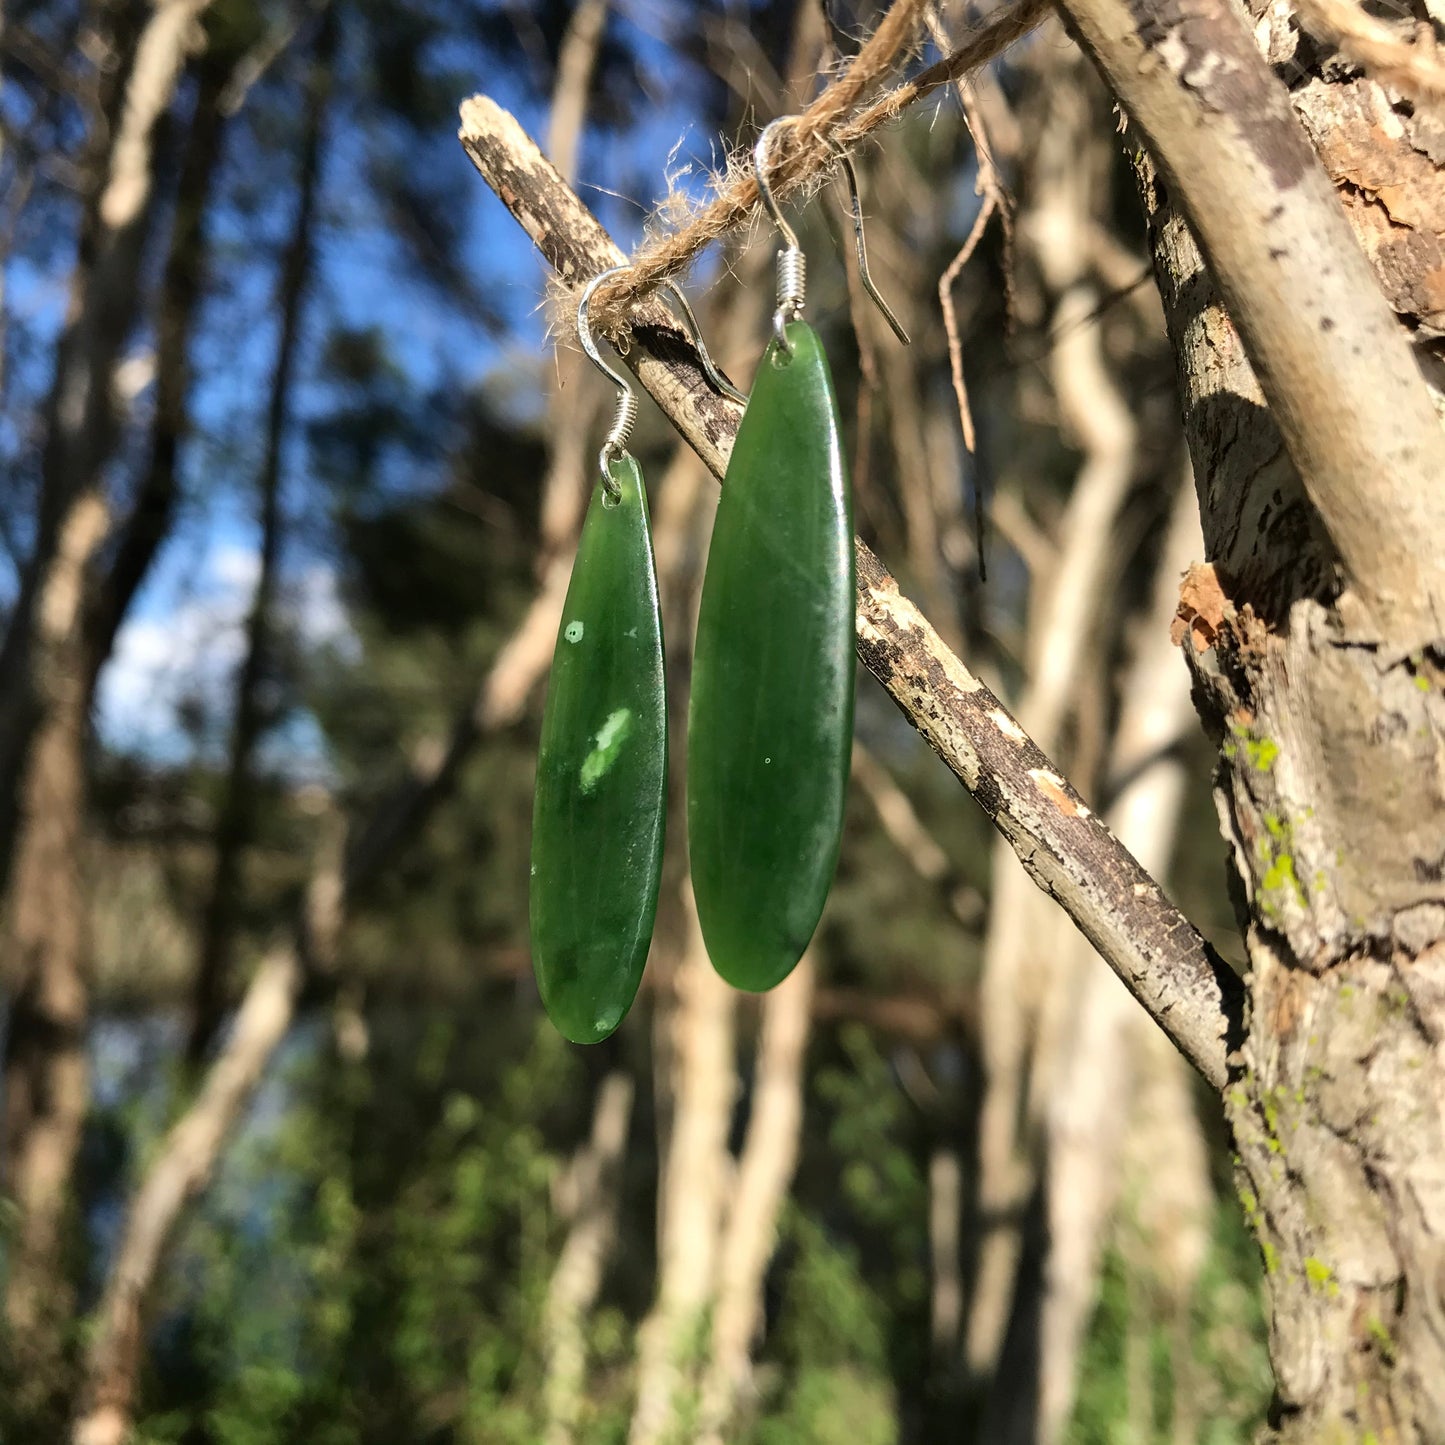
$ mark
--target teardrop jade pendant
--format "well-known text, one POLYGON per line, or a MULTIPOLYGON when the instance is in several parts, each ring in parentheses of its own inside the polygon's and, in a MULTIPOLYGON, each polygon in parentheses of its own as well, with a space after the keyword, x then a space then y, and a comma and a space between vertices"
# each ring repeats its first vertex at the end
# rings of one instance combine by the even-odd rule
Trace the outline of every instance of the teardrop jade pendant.
POLYGON ((536 782, 531 859, 530 914, 533 963, 543 1004, 559 1032, 576 1043, 598 1042, 614 1032, 635 998, 653 931, 663 851, 667 762, 665 686, 660 613, 645 494, 636 462, 627 456, 609 465, 622 496, 613 504, 598 485, 586 516, 558 633, 543 720, 536 782))
POLYGON ((709 551, 697 629, 688 734, 688 814, 692 880, 703 938, 717 973, 737 988, 759 991, 773 987, 794 968, 816 929, 835 871, 841 842, 853 728, 855 579, 851 495, 831 377, 818 337, 804 322, 787 325, 791 356, 770 343, 758 371, 728 466, 709 551))

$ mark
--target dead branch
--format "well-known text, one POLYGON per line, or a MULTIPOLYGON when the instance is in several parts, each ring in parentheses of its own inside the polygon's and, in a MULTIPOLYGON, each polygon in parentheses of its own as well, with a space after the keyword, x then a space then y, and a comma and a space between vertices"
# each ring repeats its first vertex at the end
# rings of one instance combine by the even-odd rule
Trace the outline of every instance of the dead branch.
MULTIPOLYGON (((955 89, 975 151, 976 169, 975 191, 982 201, 965 241, 939 279, 938 293, 949 353, 950 371, 965 447, 970 454, 976 453, 976 436, 964 375, 962 349, 953 294, 956 281, 976 249, 993 214, 997 211, 1003 219, 1007 251, 1011 238, 1010 203, 993 156, 992 148, 981 113, 975 102, 962 75, 955 81, 955 89)), ((928 15, 929 31, 941 49, 947 38, 941 19, 935 10, 928 15)), ((978 506, 978 532, 980 572, 984 572, 982 540, 982 506, 978 506)), ((1006 256, 1005 270, 1010 270, 1006 256)))
MULTIPOLYGON (((979 802, 1039 886, 1054 896, 1170 1037, 1212 1085, 1224 1086, 1227 1033, 1237 1018, 1239 981, 1088 807, 997 700, 945 646, 866 544, 857 543, 859 605, 857 622, 859 655, 908 718, 979 802)), ((515 119, 485 96, 464 102, 462 140, 472 160, 561 277, 574 284, 619 261, 621 252, 579 199, 568 189, 515 119)), ((677 321, 655 300, 640 305, 633 321, 629 367, 716 477, 722 478, 739 417, 738 406, 712 392, 677 321)))
POLYGON ((277 300, 280 327, 266 413, 265 443, 257 484, 260 541, 257 579, 244 627, 245 650, 235 679, 227 767, 214 836, 214 855, 193 987, 193 1011, 184 1055, 189 1069, 197 1069, 221 1024, 226 1009, 235 920, 242 896, 242 864, 254 826, 256 799, 254 768, 266 721, 262 690, 275 642, 275 606, 280 572, 283 526, 283 459, 295 402, 293 387, 300 350, 303 320, 316 254, 315 225, 321 181, 321 161, 330 96, 331 68, 339 27, 335 7, 327 8, 318 31, 309 65, 303 134, 297 180, 298 206, 278 277, 277 300))

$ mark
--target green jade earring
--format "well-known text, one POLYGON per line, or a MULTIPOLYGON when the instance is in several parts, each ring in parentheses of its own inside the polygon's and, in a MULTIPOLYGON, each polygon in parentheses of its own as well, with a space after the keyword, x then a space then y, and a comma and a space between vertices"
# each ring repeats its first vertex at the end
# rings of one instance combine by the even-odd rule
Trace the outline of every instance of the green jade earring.
MULTIPOLYGON (((585 518, 557 638, 543 718, 535 793, 531 857, 530 922, 534 969, 543 1005, 558 1031, 574 1043, 600 1042, 617 1028, 636 996, 653 932, 663 853, 667 764, 665 673, 657 582, 642 472, 625 447, 637 418, 638 401, 627 381, 601 358, 590 330, 587 310, 597 286, 628 267, 615 267, 593 278, 582 292, 577 315, 578 336, 587 355, 619 388, 614 420, 599 454, 600 477, 585 518)), ((717 374, 701 341, 696 320, 680 288, 665 281, 691 327, 701 366, 711 383, 740 402, 745 399, 717 374)))
MULTIPOLYGON (((794 968, 817 928, 838 862, 851 757, 855 667, 855 567, 851 492, 832 379, 818 335, 802 318, 806 262, 796 235, 779 211, 765 177, 771 138, 783 120, 765 127, 754 148, 755 176, 761 199, 786 243, 777 258, 777 300, 772 339, 761 361, 729 461, 709 551, 697 626, 688 733, 688 819, 692 882, 703 937, 715 970, 734 987, 759 992, 775 986, 794 968)), ((909 338, 875 288, 867 264, 856 175, 846 153, 839 152, 850 183, 857 250, 863 282, 902 342, 909 338)))

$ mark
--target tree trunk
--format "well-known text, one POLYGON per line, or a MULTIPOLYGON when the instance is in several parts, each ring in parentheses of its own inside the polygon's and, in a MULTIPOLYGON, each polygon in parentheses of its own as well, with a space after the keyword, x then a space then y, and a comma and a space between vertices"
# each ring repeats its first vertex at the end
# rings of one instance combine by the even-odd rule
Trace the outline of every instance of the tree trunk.
POLYGON ((628 1445, 656 1445, 673 1437, 680 1414, 693 1390, 706 1317, 715 1286, 725 1197, 732 1166, 728 1140, 737 1083, 733 1057, 735 994, 714 972, 703 943, 689 889, 685 883, 686 943, 671 978, 677 997, 661 1016, 669 1033, 666 1055, 671 1061, 672 1115, 659 1179, 658 1280, 656 1301, 638 1332, 637 1396, 628 1445))
MULTIPOLYGON (((1046 1184, 1048 1239, 1040 1320, 1038 1442, 1051 1445, 1064 1438, 1075 1404, 1080 1351, 1098 1296, 1100 1265, 1109 1218, 1119 1203, 1120 1162, 1139 1094, 1140 1062, 1156 1030, 1100 961, 1086 956, 1081 961, 1082 983, 1070 999, 1076 1022, 1059 1082, 1049 1106, 1046 1184)), ((1169 639, 1180 577, 1199 555, 1202 544, 1192 486, 1186 475, 1181 483, 1134 658, 1122 688, 1123 705, 1111 750, 1109 776, 1126 781, 1108 809, 1108 820, 1120 838, 1157 878, 1167 875, 1187 778, 1178 747, 1197 726, 1190 701, 1188 670, 1169 639)), ((1172 1053, 1155 1063, 1154 1074, 1184 1071, 1183 1061, 1172 1053)), ((1188 1107, 1176 1127, 1195 1140, 1198 1129, 1188 1107)), ((1157 1143, 1165 1134, 1162 1120, 1151 1135, 1157 1143)), ((1065 947, 1076 953, 1083 942, 1075 936, 1065 947)), ((1189 1153, 1176 1146, 1170 1162, 1189 1153)))
POLYGON ((51 570, 73 564, 59 555, 63 538, 74 539, 73 511, 87 513, 78 526, 91 532, 97 507, 107 509, 106 524, 93 544, 98 551, 109 531, 108 503, 99 485, 100 472, 115 446, 119 423, 114 402, 116 367, 140 309, 142 258, 157 209, 153 150, 188 52, 197 45, 198 20, 209 0, 161 0, 145 18, 140 6, 118 6, 106 18, 114 28, 100 41, 130 63, 102 85, 102 118, 91 144, 93 182, 82 220, 68 315, 56 348, 56 372, 47 403, 35 548, 0 650, 0 675, 8 680, 0 704, 0 885, 8 882, 14 847, 29 815, 21 789, 29 747, 49 703, 48 669, 71 665, 51 657, 65 643, 41 603, 49 594, 51 570))
POLYGON ((169 1245, 189 1209, 208 1186, 236 1122, 249 1103, 293 1019, 310 959, 328 965, 352 902, 450 794, 459 771, 478 741, 517 722, 549 663, 570 571, 570 550, 557 541, 562 550, 550 562, 541 588, 511 638, 502 646, 473 698, 454 720, 449 734, 416 751, 420 762, 388 792, 365 823, 349 828, 344 863, 338 863, 325 843, 315 857, 307 901, 293 925, 293 940, 272 948, 252 975, 225 1046, 208 1068, 196 1098, 166 1137, 130 1202, 115 1262, 95 1321, 73 1434, 76 1445, 112 1445, 129 1437, 144 1346, 145 1309, 169 1245))
MULTIPOLYGON (((1271 1314, 1270 1346, 1277 1387, 1271 1422, 1280 1441, 1445 1440, 1445 1108, 1439 1047, 1445 1036, 1445 706, 1438 608, 1424 624, 1419 605, 1440 592, 1439 526, 1420 527, 1417 510, 1441 498, 1439 430, 1413 462, 1433 479, 1410 507, 1394 505, 1401 476, 1381 459, 1357 470, 1352 505, 1372 508, 1368 522, 1343 536, 1333 485, 1322 486, 1315 459, 1297 447, 1274 395, 1268 411, 1246 354, 1267 361, 1248 331, 1242 335, 1222 308, 1189 226, 1170 203, 1187 192, 1141 161, 1139 169, 1180 380, 1210 563, 1185 580, 1177 629, 1194 673, 1196 705, 1220 750, 1214 794, 1233 866, 1250 965, 1248 1035, 1234 1059, 1226 1106, 1237 1152, 1239 1196, 1263 1252, 1271 1314), (1427 540, 1435 578, 1407 605, 1395 607, 1389 556, 1406 556, 1427 540)), ((1367 381, 1366 413, 1411 389, 1383 369, 1367 381)), ((1372 134, 1383 165, 1413 149, 1405 127, 1372 134)), ((1328 310, 1311 324, 1328 336, 1357 317, 1328 310)), ((1291 383, 1288 369, 1261 370, 1273 393, 1291 383)), ((1380 296, 1368 278, 1357 309, 1370 315, 1380 296)), ((1337 431, 1357 414, 1349 403, 1327 425, 1337 431)), ((1403 406, 1398 436, 1415 427, 1403 406)))
MULTIPOLYGON (((1033 201, 1019 222, 1054 301, 1056 343, 1051 352, 1051 376, 1062 428, 1085 454, 1059 528, 1059 554, 1051 576, 1032 578, 1027 684, 1016 709, 1021 726, 1048 752, 1060 745, 1095 638, 1106 618, 1116 521, 1137 468, 1137 427, 1106 360, 1100 325, 1092 318, 1100 298, 1088 270, 1089 243, 1109 158, 1098 130, 1091 88, 1080 83, 1080 62, 1066 53, 1050 57, 1033 201)), ((984 1388, 997 1367, 1013 1305, 1027 1205, 1035 1187, 1039 1141, 1056 1055, 1047 1011, 1069 993, 1067 962, 1077 962, 1078 953, 1057 947, 1061 917, 1000 842, 993 851, 992 894, 980 992, 985 1085, 978 1127, 977 1209, 981 1222, 965 1339, 965 1372, 974 1388, 984 1388)))
POLYGON ((117 435, 112 383, 116 364, 136 316, 141 257, 155 207, 153 153, 156 131, 173 95, 204 0, 168 0, 155 9, 137 38, 131 68, 117 95, 113 138, 85 224, 71 315, 59 346, 44 458, 37 547, 6 637, 0 671, 10 682, 0 720, 0 786, 16 808, 0 825, 0 874, 9 861, 10 936, 6 974, 12 992, 6 1039, 0 1169, 19 1216, 6 1279, 5 1312, 18 1379, 11 1406, 28 1431, 50 1428, 64 1390, 65 1328, 73 1307, 72 1272, 63 1250, 70 1181, 88 1106, 86 1031, 88 1012, 83 864, 88 730, 93 678, 86 629, 100 551, 110 535, 111 513, 100 475, 117 435))
POLYGON ((337 6, 329 3, 322 12, 310 64, 299 170, 297 210, 282 265, 277 300, 281 330, 267 411, 265 451, 258 483, 260 538, 258 575, 245 632, 245 650, 237 679, 228 768, 216 829, 214 870, 203 922, 186 1059, 192 1070, 200 1064, 225 1012, 231 943, 242 889, 241 866, 253 828, 256 797, 255 754, 266 724, 261 691, 274 648, 274 613, 282 527, 281 489, 283 452, 288 438, 302 313, 315 252, 314 229, 324 129, 338 29, 337 6))
POLYGON ((71 1438, 74 1445, 123 1445, 130 1436, 136 1388, 145 1345, 145 1307, 157 1269, 185 1207, 202 1192, 214 1171, 224 1143, 251 1098, 265 1068, 289 1027, 305 972, 297 945, 289 940, 277 945, 259 964, 225 1048, 193 1104, 170 1131, 132 1201, 117 1256, 106 1285, 88 1355, 85 1381, 71 1438))
POLYGON ((720 1445, 733 1436, 733 1421, 747 1401, 751 1379, 751 1354, 763 1322, 763 1286, 777 1243, 778 1221, 793 1181, 802 1135, 806 1060, 816 968, 815 955, 808 953, 789 976, 764 998, 748 1122, 721 1244, 708 1359, 703 1372, 698 1438, 702 1445, 720 1445))
MULTIPOLYGON (((85 894, 82 883, 87 713, 82 671, 75 648, 51 649, 44 721, 31 746, 21 789, 26 816, 12 873, 11 966, 17 985, 10 1001, 4 1068, 3 1154, 7 1189, 17 1210, 16 1232, 8 1245, 5 1310, 14 1379, 13 1410, 31 1429, 53 1419, 64 1390, 65 1337, 73 1309, 75 1271, 65 1252, 70 1182, 88 1106, 85 894)), ((81 576, 105 527, 100 503, 72 512, 58 551, 65 566, 54 566, 42 610, 58 623, 66 640, 77 637, 81 576)))
POLYGON ((209 268, 204 226, 222 153, 226 119, 219 102, 231 78, 235 56, 211 49, 196 62, 199 81, 178 179, 170 240, 157 306, 155 405, 148 462, 120 535, 107 576, 87 608, 88 687, 93 695, 98 675, 111 654, 116 636, 160 546, 169 533, 177 492, 177 469, 181 446, 188 431, 191 382, 191 343, 209 268))
POLYGON ((633 1077, 623 1069, 613 1068, 598 1087, 590 1136, 573 1158, 567 1183, 570 1229, 549 1284, 544 1314, 545 1375, 542 1390, 546 1413, 545 1445, 572 1445, 586 1419, 587 1351, 587 1322, 599 1291, 616 1234, 622 1175, 635 1089, 633 1077))

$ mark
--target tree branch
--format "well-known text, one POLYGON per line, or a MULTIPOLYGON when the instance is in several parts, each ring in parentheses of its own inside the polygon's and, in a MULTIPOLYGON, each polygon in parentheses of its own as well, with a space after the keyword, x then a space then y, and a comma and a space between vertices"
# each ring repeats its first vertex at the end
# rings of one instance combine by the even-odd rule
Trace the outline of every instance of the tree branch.
POLYGON ((1441 431, 1425 383, 1282 84, 1260 54, 1237 7, 1223 0, 1060 0, 1101 72, 1140 129, 1185 213, 1214 274, 1302 480, 1366 613, 1361 630, 1382 632, 1406 651, 1445 635, 1445 571, 1438 562, 1439 539, 1445 535, 1445 489, 1440 486, 1441 431))
MULTIPOLYGON (((908 718, 974 796, 1015 851, 1035 882, 1055 898, 1181 1051, 1216 1088, 1224 1087, 1227 1036, 1237 1028, 1241 993, 1238 980, 1130 854, 1120 845, 996 699, 947 647, 867 546, 858 541, 858 654, 908 718)), ((573 286, 624 259, 619 249, 511 115, 482 95, 463 104, 461 141, 479 170, 561 277, 573 286)), ((656 300, 645 301, 634 311, 628 366, 716 477, 722 478, 740 416, 738 406, 711 390, 676 319, 656 300)))

